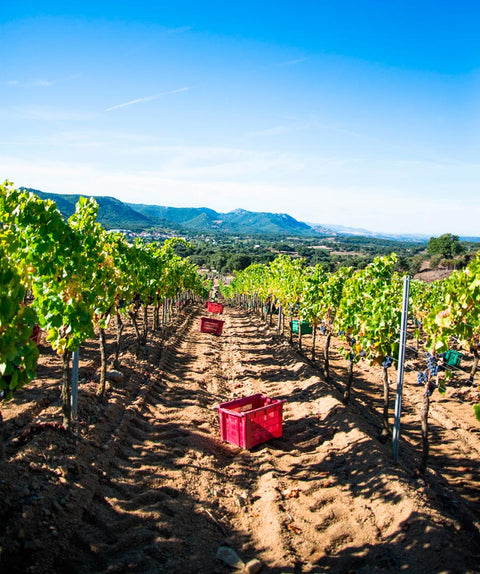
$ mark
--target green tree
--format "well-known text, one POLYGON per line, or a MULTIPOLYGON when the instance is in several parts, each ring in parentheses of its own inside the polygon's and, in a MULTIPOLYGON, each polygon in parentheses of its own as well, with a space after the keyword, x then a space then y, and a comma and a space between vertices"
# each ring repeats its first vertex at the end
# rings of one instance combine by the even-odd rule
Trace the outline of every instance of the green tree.
POLYGON ((465 248, 460 241, 458 236, 449 233, 441 235, 439 238, 431 237, 427 246, 427 251, 429 255, 440 255, 444 258, 449 258, 451 259, 458 255, 462 254, 465 250, 465 248))
POLYGON ((228 260, 225 266, 227 270, 232 271, 234 270, 241 271, 245 269, 251 265, 252 261, 250 256, 245 254, 233 254, 228 260))
POLYGON ((413 276, 420 272, 423 262, 423 257, 420 255, 416 255, 410 259, 409 266, 409 270, 408 270, 410 275, 413 276))

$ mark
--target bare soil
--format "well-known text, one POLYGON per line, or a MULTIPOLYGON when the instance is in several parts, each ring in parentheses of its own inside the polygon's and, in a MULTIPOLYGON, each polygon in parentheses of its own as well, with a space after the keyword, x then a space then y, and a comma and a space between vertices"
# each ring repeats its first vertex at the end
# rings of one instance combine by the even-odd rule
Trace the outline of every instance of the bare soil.
MULTIPOLYGON (((382 390, 379 370, 365 364, 356 367, 354 390, 348 406, 341 401, 347 365, 333 344, 330 382, 325 381, 319 364, 313 364, 261 320, 243 310, 227 307, 220 318, 226 322, 221 337, 200 332, 198 324, 205 308, 195 307, 182 310, 165 330, 152 336, 138 358, 132 353, 133 334, 128 331, 122 361, 123 382, 110 382, 106 403, 95 397, 98 373, 98 345, 93 340, 81 348, 79 421, 72 434, 62 430, 59 395, 60 360, 43 344, 37 379, 3 407, 7 458, 0 466, 0 571, 7 573, 226 573, 235 570, 217 557, 219 547, 230 547, 245 564, 256 558, 249 571, 280 573, 480 573, 480 424, 474 419, 471 403, 478 400, 478 389, 465 384, 465 375, 460 371, 444 396, 432 394, 430 467, 424 478, 415 471, 421 454, 419 411, 422 389, 416 386, 416 370, 425 368, 420 360, 410 355, 406 374, 399 462, 394 465, 390 444, 380 443, 382 390), (221 441, 217 410, 218 403, 259 392, 284 400, 283 436, 246 450, 221 441)), ((397 376, 392 367, 392 391, 397 376)), ((108 335, 111 352, 115 335, 108 335)))

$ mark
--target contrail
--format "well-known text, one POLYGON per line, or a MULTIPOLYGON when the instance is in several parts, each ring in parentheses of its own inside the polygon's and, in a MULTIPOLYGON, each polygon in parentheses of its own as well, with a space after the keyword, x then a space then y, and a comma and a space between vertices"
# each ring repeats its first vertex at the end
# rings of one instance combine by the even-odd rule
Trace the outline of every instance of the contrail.
POLYGON ((165 95, 169 95, 190 90, 190 86, 177 89, 160 93, 146 97, 135 99, 130 101, 115 105, 104 110, 107 112, 117 109, 137 104, 151 101, 165 95))

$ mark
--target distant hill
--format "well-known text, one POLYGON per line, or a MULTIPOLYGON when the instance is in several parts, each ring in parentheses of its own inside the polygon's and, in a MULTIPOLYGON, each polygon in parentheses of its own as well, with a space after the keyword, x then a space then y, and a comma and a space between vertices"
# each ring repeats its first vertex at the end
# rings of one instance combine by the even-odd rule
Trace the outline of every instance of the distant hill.
MULTIPOLYGON (((233 234, 254 235, 261 234, 303 236, 337 235, 367 237, 400 241, 427 242, 431 237, 418 234, 385 234, 372 232, 367 230, 336 225, 305 223, 297 220, 287 214, 264 212, 253 212, 238 208, 228 213, 221 213, 209 208, 183 208, 141 204, 125 203, 112 197, 104 196, 93 196, 99 205, 98 221, 107 229, 126 229, 137 232, 155 229, 180 234, 188 232, 197 233, 216 233, 220 232, 233 234)), ((48 193, 29 188, 23 188, 36 194, 43 199, 49 199, 55 201, 60 212, 67 218, 74 213, 75 207, 80 195, 60 194, 48 193)), ((480 237, 461 237, 461 241, 480 242, 480 237)))
POLYGON ((390 234, 374 232, 361 228, 355 228, 332 224, 324 225, 311 224, 314 229, 319 232, 323 230, 328 229, 338 235, 366 237, 399 241, 427 242, 431 237, 423 234, 390 234))
POLYGON ((301 235, 315 235, 315 231, 312 227, 286 214, 279 214, 264 212, 252 212, 241 209, 237 209, 228 213, 220 213, 208 208, 179 208, 147 205, 141 204, 128 204, 132 209, 146 216, 159 225, 166 221, 180 225, 186 229, 197 232, 202 231, 251 234, 276 234, 274 233, 301 235))
MULTIPOLYGON (((98 221, 107 229, 128 229, 134 231, 141 231, 146 229, 152 227, 153 223, 147 216, 135 211, 125 203, 112 197, 94 196, 99 206, 98 221)), ((56 204, 58 209, 66 219, 75 212, 75 206, 81 196, 78 195, 46 193, 41 191, 29 188, 22 188, 27 191, 31 191, 43 199, 53 200, 56 204)))
POLYGON ((476 236, 461 236, 459 237, 460 241, 471 242, 476 243, 480 243, 480 237, 476 236))
MULTIPOLYGON (((315 230, 310 226, 286 214, 281 214, 252 212, 240 209, 227 213, 220 213, 208 208, 180 208, 140 204, 129 204, 109 196, 93 196, 99 205, 98 221, 107 229, 126 229, 138 232, 154 229, 160 229, 178 233, 193 232, 212 232, 239 233, 248 235, 267 234, 316 235, 315 230)), ((49 193, 29 188, 21 188, 34 193, 43 199, 49 199, 55 201, 59 210, 66 219, 73 214, 80 195, 60 194, 49 193)))
MULTIPOLYGON (((369 237, 381 239, 388 239, 398 241, 414 242, 427 243, 432 236, 433 235, 417 234, 403 234, 399 233, 395 234, 390 234, 375 232, 360 228, 355 228, 332 224, 322 225, 310 224, 314 229, 320 233, 325 233, 325 229, 338 235, 369 237)), ((480 237, 466 236, 459 236, 460 241, 476 243, 480 243, 480 237)))
MULTIPOLYGON (((279 214, 264 212, 252 212, 240 209, 227 213, 221 213, 209 208, 180 208, 141 204, 125 203, 112 197, 104 196, 93 196, 99 206, 98 220, 107 229, 126 229, 137 232, 148 230, 158 229, 178 233, 193 232, 198 233, 205 232, 210 233, 220 232, 245 235, 266 234, 315 235, 316 231, 310 226, 286 214, 279 214)), ((64 217, 68 218, 73 214, 80 195, 60 194, 49 193, 30 188, 21 188, 34 193, 43 199, 53 200, 64 217)))

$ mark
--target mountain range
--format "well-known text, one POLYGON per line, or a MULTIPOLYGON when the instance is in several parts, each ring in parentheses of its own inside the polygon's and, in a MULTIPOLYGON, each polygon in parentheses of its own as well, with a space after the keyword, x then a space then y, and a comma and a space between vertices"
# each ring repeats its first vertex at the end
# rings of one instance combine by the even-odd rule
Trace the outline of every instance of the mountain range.
POLYGON ((203 231, 248 234, 265 234, 288 233, 296 235, 314 234, 315 230, 305 223, 298 221, 289 215, 264 212, 255 212, 239 209, 226 213, 220 213, 210 208, 181 208, 157 206, 138 204, 127 204, 135 211, 147 217, 156 224, 161 226, 163 222, 169 222, 195 232, 203 231))
MULTIPOLYGON (((99 206, 98 220, 107 229, 122 229, 137 232, 156 230, 177 233, 222 233, 252 235, 260 234, 306 236, 349 235, 406 241, 427 242, 430 236, 415 234, 385 234, 373 232, 367 230, 327 224, 303 223, 285 213, 253 212, 242 209, 237 209, 227 213, 221 213, 209 208, 181 208, 142 204, 126 203, 112 197, 104 196, 93 196, 99 206)), ((29 188, 22 188, 34 193, 43 199, 53 200, 62 214, 67 218, 74 213, 76 204, 80 195, 48 193, 29 188)), ((480 242, 479 237, 461 237, 462 240, 480 242)))
MULTIPOLYGON (((264 212, 253 212, 241 209, 237 209, 228 213, 220 213, 212 209, 204 207, 198 208, 182 208, 140 204, 125 203, 112 197, 102 196, 93 196, 99 206, 98 220, 107 229, 126 229, 137 232, 155 229, 179 233, 224 233, 249 235, 262 234, 317 235, 320 231, 305 223, 298 221, 289 215, 264 212)), ((22 188, 34 193, 43 199, 49 199, 54 201, 62 215, 67 218, 74 213, 76 203, 81 195, 59 194, 49 193, 29 188, 22 188)), ((324 230, 323 234, 331 234, 332 230, 324 230)))

